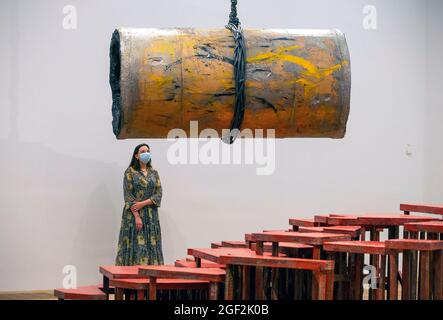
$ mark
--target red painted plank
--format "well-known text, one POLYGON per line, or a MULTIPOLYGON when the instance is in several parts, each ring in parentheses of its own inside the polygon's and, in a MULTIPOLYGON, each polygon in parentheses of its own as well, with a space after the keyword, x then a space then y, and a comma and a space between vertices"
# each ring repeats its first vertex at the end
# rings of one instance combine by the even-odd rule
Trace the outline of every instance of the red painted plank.
POLYGON ((329 227, 299 227, 298 232, 310 233, 315 232, 337 233, 346 234, 350 235, 351 237, 355 237, 359 235, 360 233, 361 227, 359 226, 333 226, 329 227))
POLYGON ((314 218, 314 220, 316 223, 327 224, 328 217, 330 216, 326 215, 315 215, 314 218))
MULTIPOLYGON (((179 290, 204 289, 208 289, 209 282, 200 280, 180 279, 164 279, 158 278, 156 284, 157 282, 157 290, 170 290, 175 289, 179 290)), ((117 288, 139 290, 146 290, 149 288, 149 284, 150 280, 146 278, 147 279, 117 279, 109 281, 111 285, 117 288)))
POLYGON ((298 232, 310 233, 315 232, 323 232, 325 231, 324 227, 299 227, 298 232))
POLYGON ((436 218, 430 217, 417 216, 400 214, 380 214, 367 214, 359 216, 357 220, 361 225, 370 226, 368 225, 383 226, 399 226, 411 222, 419 222, 437 220, 436 218))
POLYGON ((304 270, 325 271, 334 269, 334 261, 330 260, 317 260, 311 259, 289 258, 278 257, 268 256, 252 256, 232 255, 219 257, 221 261, 227 265, 243 265, 261 267, 280 268, 284 268, 304 270))
POLYGON ((140 278, 140 274, 139 276, 138 271, 139 266, 100 266, 99 271, 99 272, 105 276, 110 279, 127 278, 140 278))
POLYGON ((424 232, 439 233, 443 233, 443 221, 430 221, 426 222, 420 222, 408 223, 404 225, 405 231, 412 232, 424 232))
MULTIPOLYGON (((195 261, 190 261, 186 259, 184 260, 176 260, 174 264, 175 266, 179 267, 196 268, 197 266, 195 261)), ((202 260, 201 263, 201 267, 206 268, 225 268, 225 265, 218 264, 207 260, 202 260)))
POLYGON ((211 243, 211 248, 217 248, 222 246, 221 242, 216 242, 218 243, 211 243))
POLYGON ((324 242, 329 241, 342 241, 351 240, 351 237, 349 235, 326 233, 312 233, 290 232, 277 232, 273 233, 253 233, 252 237, 255 241, 276 242, 297 242, 305 244, 314 245, 320 245, 324 242))
MULTIPOLYGON (((188 248, 188 254, 193 256, 197 258, 205 259, 209 261, 221 264, 219 259, 221 256, 228 255, 254 256, 256 256, 255 252, 249 249, 241 248, 218 248, 214 249, 206 248, 188 248)), ((270 253, 265 253, 265 255, 270 255, 270 253)))
POLYGON ((301 219, 297 218, 292 218, 290 219, 289 220, 289 224, 295 226, 297 226, 302 227, 300 226, 307 227, 315 227, 316 225, 314 219, 309 219, 305 218, 301 219))
POLYGON ((169 265, 158 265, 154 266, 139 266, 139 275, 144 276, 162 278, 179 278, 188 279, 209 281, 214 282, 223 282, 226 274, 225 270, 218 268, 195 268, 177 267, 169 265))
POLYGON ((323 249, 326 251, 339 252, 343 252, 359 254, 366 254, 385 255, 387 251, 386 246, 384 242, 372 241, 340 241, 336 242, 325 242, 323 245, 323 249))
POLYGON ((428 204, 400 204, 400 209, 401 211, 414 212, 421 213, 438 214, 443 215, 443 204, 434 204, 436 205, 428 204))
POLYGON ((408 239, 395 239, 391 240, 386 240, 386 249, 403 250, 431 251, 438 250, 443 250, 443 241, 437 240, 430 240, 408 239))
POLYGON ((359 223, 357 219, 357 216, 329 216, 327 220, 327 224, 333 226, 359 226, 359 223))
POLYGON ((99 289, 100 285, 95 285, 91 286, 87 286, 79 287, 75 289, 66 289, 62 288, 54 289, 54 296, 60 299, 69 300, 106 300, 106 294, 99 289))
MULTIPOLYGON (((295 242, 279 242, 279 248, 282 249, 288 249, 286 250, 295 249, 308 249, 308 250, 313 248, 313 246, 295 242)), ((272 243, 270 242, 265 242, 264 245, 264 251, 267 252, 271 252, 272 248, 272 243)), ((251 250, 255 252, 255 245, 254 242, 251 246, 251 250)))
POLYGON ((239 248, 246 248, 248 247, 245 241, 222 241, 222 247, 239 248))
POLYGON ((332 226, 330 227, 325 227, 324 230, 325 232, 334 233, 338 233, 347 234, 351 236, 353 238, 357 237, 360 235, 362 227, 360 226, 332 226))

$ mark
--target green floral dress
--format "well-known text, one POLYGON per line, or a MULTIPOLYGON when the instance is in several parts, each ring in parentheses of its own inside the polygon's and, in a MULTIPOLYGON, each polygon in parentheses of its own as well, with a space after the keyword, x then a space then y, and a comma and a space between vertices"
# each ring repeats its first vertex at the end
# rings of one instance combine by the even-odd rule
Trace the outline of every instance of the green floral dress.
POLYGON ((147 176, 131 167, 127 168, 124 174, 123 184, 125 205, 123 210, 121 226, 119 237, 116 261, 116 265, 121 266, 144 265, 163 264, 163 258, 161 242, 161 232, 158 213, 158 207, 160 207, 162 196, 162 188, 158 172, 152 168, 148 169, 147 176), (143 224, 142 231, 136 231, 135 219, 130 208, 135 202, 143 201, 151 198, 153 205, 146 206, 139 211, 143 224))

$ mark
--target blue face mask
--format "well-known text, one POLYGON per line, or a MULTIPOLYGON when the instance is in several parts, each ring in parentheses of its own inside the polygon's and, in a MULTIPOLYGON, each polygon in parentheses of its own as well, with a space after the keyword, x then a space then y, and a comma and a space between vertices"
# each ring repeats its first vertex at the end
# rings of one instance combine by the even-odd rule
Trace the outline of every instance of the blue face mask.
POLYGON ((141 161, 145 164, 149 163, 151 160, 151 154, 149 152, 145 152, 140 154, 140 161, 141 161))

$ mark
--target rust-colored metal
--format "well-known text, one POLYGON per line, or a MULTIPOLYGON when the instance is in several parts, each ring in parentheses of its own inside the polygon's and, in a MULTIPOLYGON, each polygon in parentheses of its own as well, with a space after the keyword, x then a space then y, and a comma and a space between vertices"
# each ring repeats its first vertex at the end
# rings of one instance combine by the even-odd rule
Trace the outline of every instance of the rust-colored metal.
MULTIPOLYGON (((138 138, 166 138, 171 129, 182 129, 190 137, 190 121, 198 121, 198 133, 207 128, 214 129, 219 137, 224 136, 223 129, 230 128, 235 97, 233 69, 234 39, 228 29, 117 29, 114 34, 111 46, 111 84, 113 92, 113 128, 117 139, 138 138)), ((319 137, 344 138, 349 113, 351 78, 349 53, 344 35, 338 30, 246 30, 244 32, 247 53, 246 62, 246 108, 242 129, 251 129, 250 133, 242 130, 243 136, 249 136, 256 129, 275 129, 275 137, 319 137)))

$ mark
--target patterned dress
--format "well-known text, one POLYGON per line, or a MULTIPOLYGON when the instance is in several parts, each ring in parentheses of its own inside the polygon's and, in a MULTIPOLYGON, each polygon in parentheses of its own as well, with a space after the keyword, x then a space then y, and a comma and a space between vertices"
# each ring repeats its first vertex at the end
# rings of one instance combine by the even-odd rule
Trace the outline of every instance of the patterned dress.
POLYGON ((125 170, 123 182, 124 196, 125 204, 123 210, 121 226, 119 237, 117 255, 115 264, 119 266, 144 265, 163 264, 163 258, 161 240, 161 232, 158 213, 158 207, 160 207, 162 196, 162 188, 158 172, 152 168, 148 169, 148 174, 147 176, 131 167, 125 170), (142 231, 136 231, 135 218, 130 208, 135 202, 143 201, 151 198, 153 204, 142 208, 139 212, 143 224, 142 231))

